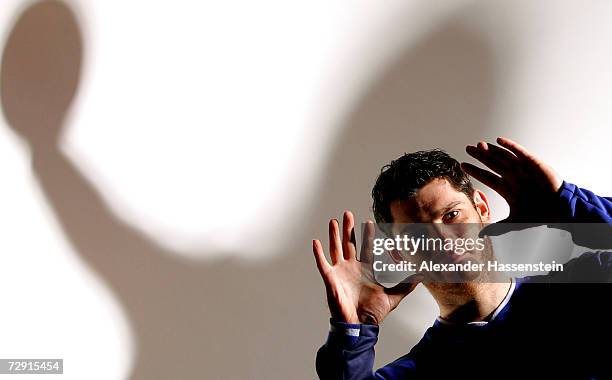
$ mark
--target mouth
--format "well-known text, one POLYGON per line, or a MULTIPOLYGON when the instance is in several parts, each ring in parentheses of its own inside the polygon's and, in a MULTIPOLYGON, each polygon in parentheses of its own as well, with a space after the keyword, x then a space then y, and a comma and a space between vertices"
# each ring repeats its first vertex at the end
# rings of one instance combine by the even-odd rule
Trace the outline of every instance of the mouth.
POLYGON ((448 255, 449 259, 452 263, 458 263, 466 259, 468 255, 467 253, 460 254, 454 253, 452 253, 448 255))

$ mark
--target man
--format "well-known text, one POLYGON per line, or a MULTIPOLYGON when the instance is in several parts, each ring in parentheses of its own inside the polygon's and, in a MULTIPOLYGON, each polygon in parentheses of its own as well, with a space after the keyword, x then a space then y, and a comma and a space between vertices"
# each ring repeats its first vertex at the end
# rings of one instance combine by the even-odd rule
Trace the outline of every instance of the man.
MULTIPOLYGON (((362 277, 362 264, 356 258, 353 215, 347 211, 343 216, 342 234, 337 220, 330 220, 329 231, 331 264, 327 261, 321 243, 314 239, 313 248, 318 269, 324 281, 331 313, 331 328, 326 342, 317 353, 317 371, 321 379, 332 379, 497 378, 612 378, 611 367, 608 358, 612 336, 605 312, 612 299, 612 288, 606 284, 569 284, 556 282, 604 282, 609 279, 612 263, 610 252, 588 252, 567 263, 562 278, 553 278, 549 275, 518 278, 504 283, 459 283, 423 282, 439 306, 440 315, 415 347, 397 360, 373 372, 374 350, 380 323, 423 279, 422 273, 390 289, 362 277)), ((472 188, 468 173, 503 196, 510 206, 510 216, 506 221, 542 223, 555 222, 589 222, 612 223, 612 199, 601 197, 562 180, 551 168, 520 145, 508 138, 497 138, 499 146, 482 142, 466 148, 467 152, 493 171, 488 171, 467 163, 460 164, 442 151, 437 150, 406 155, 384 167, 372 192, 376 222, 383 223, 485 223, 491 218, 489 204, 483 192, 472 188)))

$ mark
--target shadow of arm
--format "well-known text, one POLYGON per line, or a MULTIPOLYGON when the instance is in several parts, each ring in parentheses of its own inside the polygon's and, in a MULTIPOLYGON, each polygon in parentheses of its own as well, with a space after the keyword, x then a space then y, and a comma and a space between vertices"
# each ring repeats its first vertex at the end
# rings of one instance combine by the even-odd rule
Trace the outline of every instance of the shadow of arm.
POLYGON ((113 214, 100 195, 61 151, 55 149, 43 152, 34 150, 32 162, 34 172, 48 201, 53 213, 69 241, 85 261, 112 281, 114 276, 127 280, 133 275, 133 271, 144 267, 160 256, 160 249, 146 237, 120 220, 113 214))

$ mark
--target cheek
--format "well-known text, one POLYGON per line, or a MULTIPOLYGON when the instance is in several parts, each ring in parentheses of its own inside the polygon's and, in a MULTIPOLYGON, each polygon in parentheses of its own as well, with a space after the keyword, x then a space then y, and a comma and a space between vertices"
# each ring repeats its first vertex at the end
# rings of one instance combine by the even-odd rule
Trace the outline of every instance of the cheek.
POLYGON ((462 215, 461 222, 466 223, 479 223, 483 220, 479 213, 474 206, 471 207, 467 208, 463 211, 462 215))

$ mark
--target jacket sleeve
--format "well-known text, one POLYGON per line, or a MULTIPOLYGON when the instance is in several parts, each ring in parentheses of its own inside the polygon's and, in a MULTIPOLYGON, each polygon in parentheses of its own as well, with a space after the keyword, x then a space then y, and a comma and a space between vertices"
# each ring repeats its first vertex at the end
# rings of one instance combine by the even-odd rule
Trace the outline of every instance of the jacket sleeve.
POLYGON ((612 249, 612 198, 599 196, 588 190, 580 188, 573 184, 564 181, 558 192, 558 209, 554 212, 560 216, 561 223, 559 223, 554 227, 566 230, 570 233, 575 244, 586 247, 605 250, 612 249))
POLYGON ((562 185, 558 192, 561 203, 561 213, 565 221, 570 222, 610 223, 612 223, 612 198, 599 196, 588 190, 579 187, 573 184, 563 181, 562 185))
POLYGON ((317 351, 316 362, 317 374, 321 380, 380 380, 405 379, 415 367, 409 357, 405 356, 374 372, 373 368, 375 355, 374 348, 378 338, 379 327, 375 325, 361 324, 350 324, 332 320, 330 322, 330 330, 326 343, 317 351))

